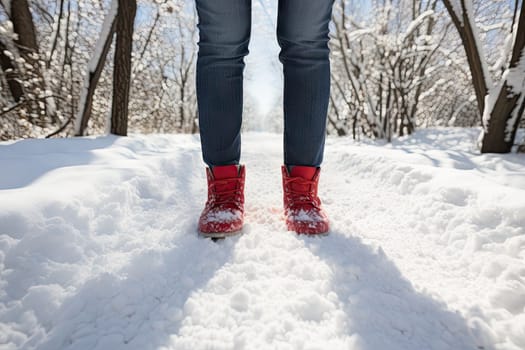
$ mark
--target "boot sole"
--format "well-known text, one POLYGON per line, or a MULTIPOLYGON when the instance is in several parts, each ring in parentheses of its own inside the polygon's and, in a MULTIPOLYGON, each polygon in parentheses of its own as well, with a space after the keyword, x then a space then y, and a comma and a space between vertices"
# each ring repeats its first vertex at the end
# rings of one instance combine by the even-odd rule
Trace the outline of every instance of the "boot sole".
POLYGON ((287 231, 292 232, 299 236, 305 236, 310 237, 323 236, 321 237, 329 236, 330 234, 330 230, 323 232, 299 232, 289 228, 288 227, 287 231))
POLYGON ((293 231, 296 235, 300 236, 313 237, 325 237, 330 235, 330 233, 329 231, 317 233, 306 233, 293 231))
POLYGON ((228 232, 206 232, 198 231, 198 233, 201 237, 208 238, 218 239, 235 236, 242 234, 243 230, 242 229, 240 230, 228 232))

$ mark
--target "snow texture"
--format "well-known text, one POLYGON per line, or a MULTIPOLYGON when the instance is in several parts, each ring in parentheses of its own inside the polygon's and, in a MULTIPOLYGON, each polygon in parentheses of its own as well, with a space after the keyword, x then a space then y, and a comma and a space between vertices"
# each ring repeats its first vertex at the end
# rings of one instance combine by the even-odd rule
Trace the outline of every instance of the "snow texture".
POLYGON ((510 142, 512 138, 512 135, 519 117, 520 117, 520 110, 519 106, 523 105, 523 101, 525 98, 525 49, 523 49, 520 55, 520 57, 515 67, 508 69, 503 78, 506 82, 511 91, 510 90, 510 95, 519 96, 518 100, 516 104, 517 107, 513 110, 511 117, 507 122, 505 133, 505 141, 510 142))
POLYGON ((485 129, 484 132, 488 131, 489 122, 500 93, 503 89, 507 89, 508 97, 518 96, 518 100, 516 103, 516 107, 512 112, 511 116, 507 121, 505 131, 505 142, 511 142, 513 131, 519 116, 520 109, 519 106, 521 106, 525 97, 525 54, 523 49, 520 58, 516 65, 505 70, 500 81, 497 86, 493 87, 489 92, 485 98, 485 107, 483 115, 483 120, 485 129))
POLYGON ((0 349, 164 349, 370 349, 377 350, 466 349, 525 349, 525 159, 523 155, 480 155, 473 149, 478 129, 436 129, 422 131, 388 145, 370 141, 357 143, 347 138, 328 137, 318 191, 331 221, 331 234, 321 238, 309 238, 286 231, 282 213, 281 166, 282 158, 282 134, 244 133, 242 162, 246 165, 246 219, 243 235, 216 242, 198 237, 196 223, 206 198, 206 180, 198 135, 110 136, 0 142, 0 349))
POLYGON ((324 219, 317 213, 319 212, 312 210, 298 209, 300 210, 290 210, 289 215, 290 213, 290 221, 309 222, 320 222, 324 219))
POLYGON ((206 223, 214 222, 219 223, 232 222, 230 221, 238 220, 241 218, 242 214, 240 210, 224 209, 226 210, 213 210, 207 213, 208 214, 203 217, 203 222, 206 223))
POLYGON ((418 17, 411 22, 405 32, 404 37, 406 38, 413 34, 413 33, 417 28, 423 24, 427 17, 430 17, 434 15, 434 11, 432 10, 427 10, 419 15, 418 17))
POLYGON ((88 64, 88 69, 90 72, 94 72, 96 68, 98 62, 103 51, 104 46, 110 33, 113 22, 114 22, 118 12, 118 0, 112 0, 110 8, 107 15, 105 16, 100 33, 99 40, 97 41, 93 55, 88 64))

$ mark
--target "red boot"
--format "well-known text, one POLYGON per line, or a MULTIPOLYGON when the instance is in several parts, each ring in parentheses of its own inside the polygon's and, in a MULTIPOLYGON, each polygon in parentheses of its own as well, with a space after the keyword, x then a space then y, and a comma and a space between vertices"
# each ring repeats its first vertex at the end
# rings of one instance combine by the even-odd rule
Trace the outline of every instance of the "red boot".
POLYGON ((321 201, 317 194, 318 184, 320 172, 320 167, 300 166, 292 166, 290 175, 286 165, 282 165, 283 194, 284 210, 286 218, 286 224, 288 229, 300 234, 308 234, 312 235, 319 234, 326 234, 329 229, 329 221, 327 216, 321 206, 321 201))
POLYGON ((212 171, 208 166, 206 169, 208 188, 208 196, 207 201, 199 219, 198 227, 199 233, 206 237, 220 238, 237 234, 241 232, 244 219, 244 195, 245 169, 244 165, 226 165, 224 166, 214 166, 212 171))

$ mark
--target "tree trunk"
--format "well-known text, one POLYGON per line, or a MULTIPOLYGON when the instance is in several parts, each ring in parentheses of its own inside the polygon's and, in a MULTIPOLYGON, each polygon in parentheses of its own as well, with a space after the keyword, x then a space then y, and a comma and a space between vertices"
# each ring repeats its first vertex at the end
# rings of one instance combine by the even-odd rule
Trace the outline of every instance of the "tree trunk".
POLYGON ((459 34, 465 50, 471 73, 473 85, 474 86, 480 117, 483 115, 485 102, 485 97, 488 91, 488 87, 486 82, 489 77, 485 77, 482 61, 482 58, 480 54, 482 48, 478 48, 474 33, 472 27, 476 23, 471 23, 469 17, 466 12, 463 0, 461 0, 462 13, 462 17, 460 20, 455 12, 450 0, 443 0, 445 7, 446 7, 459 34))
MULTIPOLYGON (((31 91, 42 84, 42 76, 40 70, 38 56, 38 47, 35 28, 34 24, 27 0, 12 0, 10 8, 9 18, 13 25, 13 30, 17 37, 14 42, 19 54, 31 68, 31 73, 23 77, 33 80, 35 76, 38 80, 36 86, 33 83, 30 89, 31 91)), ((19 90, 15 91, 13 95, 16 101, 20 101, 27 93, 21 84, 22 95, 19 90)), ((18 70, 14 74, 21 76, 25 70, 20 65, 12 64, 13 68, 18 70)), ((40 112, 39 103, 33 103, 31 107, 38 111, 38 114, 45 114, 45 110, 40 112)))
POLYGON ((119 0, 116 31, 117 35, 114 64, 113 97, 110 133, 118 135, 127 136, 128 109, 131 73, 131 64, 132 40, 136 10, 136 0, 119 0))
POLYGON ((20 77, 15 65, 11 58, 5 54, 4 55, 4 51, 7 51, 7 47, 0 41, 0 66, 4 72, 8 87, 15 102, 20 102, 20 101, 24 94, 23 88, 20 82, 20 77))
MULTIPOLYGON (((509 86, 507 77, 505 77, 500 89, 498 97, 491 111, 485 111, 486 114, 490 113, 490 117, 484 130, 481 153, 509 153, 512 148, 519 123, 525 109, 525 96, 523 96, 523 92, 517 93, 509 86)), ((519 69, 521 57, 524 53, 525 43, 525 6, 522 5, 520 13, 518 28, 516 35, 516 41, 513 48, 513 52, 508 73, 511 79, 513 75, 513 70, 519 69)), ((518 72, 514 73, 521 78, 521 85, 525 84, 525 72, 518 72)))
POLYGON ((525 100, 521 94, 513 94, 505 81, 502 89, 501 89, 494 107, 490 113, 490 120, 488 124, 488 128, 483 135, 481 153, 509 153, 513 145, 518 125, 525 108, 525 100), (518 114, 511 126, 507 125, 514 113, 518 114))
POLYGON ((12 0, 10 8, 10 19, 13 24, 13 31, 17 34, 17 38, 14 42, 20 55, 26 63, 24 69, 19 65, 19 74, 23 75, 26 82, 24 96, 27 97, 30 93, 35 96, 30 103, 30 110, 36 111, 40 118, 33 118, 30 122, 45 128, 47 122, 45 116, 50 117, 52 122, 57 122, 58 120, 55 109, 55 100, 51 97, 43 98, 46 94, 47 89, 44 74, 44 67, 40 65, 39 48, 35 26, 29 6, 28 0, 12 0), (44 101, 43 106, 39 101, 44 101))
POLYGON ((77 115, 77 125, 75 133, 76 136, 83 136, 89 120, 91 116, 92 108, 93 96, 104 66, 107 54, 111 46, 112 40, 116 25, 116 21, 114 19, 106 38, 100 38, 100 40, 105 40, 101 54, 97 59, 94 71, 89 71, 86 79, 87 83, 85 89, 82 93, 83 99, 80 101, 79 108, 77 115))
POLYGON ((18 39, 14 41, 18 45, 20 52, 24 58, 28 57, 30 54, 39 52, 36 37, 36 32, 27 0, 12 0, 10 18, 13 24, 13 30, 18 35, 18 39))

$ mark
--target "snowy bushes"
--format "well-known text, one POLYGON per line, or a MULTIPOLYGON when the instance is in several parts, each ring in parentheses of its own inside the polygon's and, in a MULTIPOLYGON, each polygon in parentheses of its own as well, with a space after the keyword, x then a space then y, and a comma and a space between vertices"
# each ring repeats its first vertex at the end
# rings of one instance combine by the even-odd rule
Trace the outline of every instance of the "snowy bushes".
POLYGON ((336 3, 332 47, 333 56, 332 75, 333 83, 330 125, 339 134, 351 133, 355 138, 360 135, 390 139, 396 135, 400 136, 412 133, 416 127, 459 125, 466 126, 476 125, 475 112, 472 108, 471 91, 464 67, 465 58, 454 50, 458 41, 451 36, 449 20, 437 0, 425 1, 410 1, 406 0, 379 2, 373 2, 372 8, 359 9, 355 6, 349 6, 348 1, 341 0, 336 3))
MULTIPOLYGON (((36 74, 28 69, 27 59, 22 56, 19 43, 15 40, 19 35, 10 9, 26 1, 2 1, 0 7, 0 48, 2 67, 0 71, 0 114, 2 121, 0 128, 0 139, 10 139, 24 137, 43 137, 61 129, 61 136, 74 135, 73 120, 78 114, 87 67, 101 32, 103 18, 110 8, 110 1, 93 2, 89 0, 71 1, 67 0, 55 1, 44 0, 29 3, 30 16, 25 18, 33 22, 38 52, 34 50, 35 67, 41 68, 41 73, 36 74), (23 85, 16 91, 16 83, 23 85), (39 86, 45 81, 45 90, 39 86), (6 63, 10 63, 13 67, 9 69, 6 63), (54 102, 47 97, 54 96, 54 102)), ((194 17, 191 11, 183 13, 183 4, 192 5, 190 1, 159 0, 155 2, 138 1, 140 18, 136 19, 131 73, 132 89, 130 96, 130 127, 132 131, 147 132, 194 131, 195 102, 192 98, 191 59, 193 50, 191 36, 195 34, 194 17), (180 28, 184 32, 181 36, 176 32, 180 28), (177 82, 184 80, 182 87, 177 82), (165 121, 164 127, 159 126, 165 121)), ((91 134, 105 133, 107 117, 110 113, 114 51, 113 47, 108 53, 93 98, 91 116, 86 131, 91 134)))
POLYGON ((522 51, 525 44, 525 20, 522 6, 502 0, 491 1, 467 0, 408 0, 374 1, 371 6, 360 8, 353 2, 338 0, 334 12, 334 27, 332 45, 333 87, 329 130, 340 135, 351 134, 356 138, 360 135, 390 139, 395 135, 411 134, 415 127, 440 126, 479 126, 483 115, 484 136, 482 152, 508 152, 513 144, 515 133, 524 108, 525 65, 522 51))

